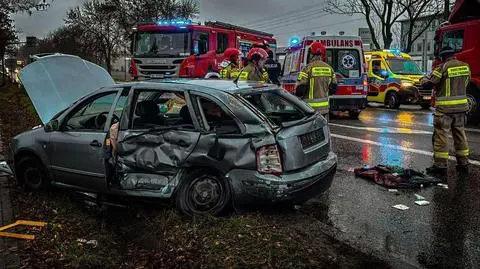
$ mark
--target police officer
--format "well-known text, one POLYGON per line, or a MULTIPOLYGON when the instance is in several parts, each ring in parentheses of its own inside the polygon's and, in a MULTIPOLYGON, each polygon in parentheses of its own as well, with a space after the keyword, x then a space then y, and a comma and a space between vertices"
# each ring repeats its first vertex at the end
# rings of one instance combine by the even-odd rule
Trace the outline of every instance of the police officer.
POLYGON ((225 61, 221 64, 223 68, 222 67, 221 74, 221 79, 228 79, 228 80, 237 78, 238 77, 240 70, 240 59, 241 51, 235 48, 227 48, 224 52, 225 61))
POLYGON ((328 121, 329 107, 329 100, 328 98, 329 92, 335 88, 337 83, 335 73, 332 67, 331 67, 321 59, 326 54, 326 50, 322 43, 316 41, 310 47, 310 52, 313 56, 311 62, 305 67, 302 70, 298 75, 296 89, 296 95, 302 99, 316 110, 319 111, 328 121))
POLYGON ((268 54, 268 58, 265 64, 265 67, 268 73, 269 78, 272 83, 280 86, 280 83, 279 78, 281 71, 281 64, 279 63, 275 60, 273 58, 274 55, 272 50, 268 50, 267 52, 268 54))
POLYGON ((247 56, 248 63, 241 71, 236 80, 243 80, 263 82, 270 82, 268 74, 264 67, 266 61, 268 56, 267 52, 261 48, 252 48, 249 52, 247 56))
POLYGON ((447 169, 447 163, 449 155, 448 142, 449 129, 451 129, 456 152, 457 166, 460 170, 466 171, 469 164, 469 150, 464 128, 466 120, 466 113, 469 109, 468 102, 466 95, 466 88, 470 80, 471 76, 469 65, 456 59, 452 48, 447 46, 442 48, 440 54, 443 64, 434 69, 431 74, 421 79, 422 84, 427 87, 432 84, 435 88, 435 104, 436 108, 434 116, 434 165, 426 169, 428 173, 445 173, 447 169))

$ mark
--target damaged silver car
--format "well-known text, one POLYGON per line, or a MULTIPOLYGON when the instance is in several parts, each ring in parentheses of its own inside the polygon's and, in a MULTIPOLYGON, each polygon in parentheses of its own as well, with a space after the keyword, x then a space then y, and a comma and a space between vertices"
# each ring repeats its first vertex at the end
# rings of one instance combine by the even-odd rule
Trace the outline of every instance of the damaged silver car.
POLYGON ((324 118, 303 102, 274 85, 242 83, 216 80, 164 80, 116 84, 103 68, 75 56, 65 55, 53 55, 40 58, 20 71, 20 78, 42 121, 44 126, 16 135, 10 146, 9 164, 19 183, 31 189, 59 186, 100 194, 162 198, 171 199, 180 211, 189 215, 205 214, 218 215, 232 207, 239 208, 258 203, 284 201, 300 203, 328 189, 336 172, 337 158, 331 149, 329 129, 324 118), (118 123, 118 134, 115 141, 109 136, 112 125, 118 123), (111 143, 116 144, 116 150, 112 150, 111 143))

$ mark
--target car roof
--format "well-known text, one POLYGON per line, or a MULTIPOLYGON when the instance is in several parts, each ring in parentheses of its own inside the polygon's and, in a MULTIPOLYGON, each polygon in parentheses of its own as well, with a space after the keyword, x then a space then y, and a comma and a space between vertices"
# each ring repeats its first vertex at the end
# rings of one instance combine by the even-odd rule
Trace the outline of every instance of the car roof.
POLYGON ((236 85, 233 81, 227 80, 201 79, 159 79, 157 80, 152 80, 137 82, 128 82, 115 84, 114 87, 137 87, 146 88, 150 87, 155 88, 170 88, 174 90, 182 90, 184 85, 195 87, 196 91, 214 95, 215 93, 222 92, 234 94, 237 93, 243 93, 255 90, 271 90, 278 89, 277 85, 249 81, 239 81, 236 85))

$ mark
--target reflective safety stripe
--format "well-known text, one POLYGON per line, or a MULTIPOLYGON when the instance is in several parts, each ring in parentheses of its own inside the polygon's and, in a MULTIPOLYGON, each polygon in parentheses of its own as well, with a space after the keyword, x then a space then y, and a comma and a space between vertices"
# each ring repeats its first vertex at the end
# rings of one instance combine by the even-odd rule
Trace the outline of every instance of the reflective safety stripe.
POLYGON ((444 159, 448 159, 449 157, 449 153, 447 152, 434 152, 434 158, 444 159))
POLYGON ((298 78, 296 79, 300 80, 304 79, 308 79, 308 74, 304 72, 300 72, 298 75, 298 78))
POLYGON ((454 77, 465 76, 469 76, 470 74, 470 70, 468 66, 459 66, 457 67, 452 67, 447 69, 448 75, 448 77, 454 77))
POLYGON ((449 97, 451 93, 451 82, 450 78, 447 78, 445 84, 446 82, 446 96, 449 97))
POLYGON ((232 78, 234 78, 238 77, 238 76, 240 72, 236 70, 231 70, 231 72, 230 73, 232 78))
POLYGON ((433 71, 433 73, 432 74, 437 77, 440 78, 442 77, 442 73, 441 73, 437 71, 433 71))
POLYGON ((309 82, 309 99, 313 99, 314 97, 313 98, 314 94, 314 80, 312 77, 309 82))
POLYGON ((242 80, 248 80, 248 77, 249 73, 245 71, 244 71, 240 73, 239 79, 242 80))
MULTIPOLYGON (((449 100, 439 100, 440 98, 436 100, 436 105, 439 106, 459 105, 468 104, 468 100, 466 98, 458 99, 453 98, 449 100)), ((446 98, 441 98, 444 99, 446 98)))
POLYGON ((459 156, 464 157, 469 156, 469 149, 464 149, 466 150, 458 150, 456 151, 456 155, 459 156))
POLYGON ((227 69, 226 68, 222 70, 221 73, 221 77, 223 78, 227 78, 227 69))
POLYGON ((331 68, 327 67, 313 67, 312 70, 312 76, 315 77, 331 77, 332 75, 332 73, 331 68))
POLYGON ((261 82, 265 82, 268 81, 269 77, 268 72, 263 72, 262 75, 262 77, 264 81, 261 82))
POLYGON ((322 107, 324 108, 329 106, 329 102, 328 98, 318 98, 314 99, 310 98, 311 99, 304 99, 304 101, 312 107, 314 108, 317 107, 322 107))

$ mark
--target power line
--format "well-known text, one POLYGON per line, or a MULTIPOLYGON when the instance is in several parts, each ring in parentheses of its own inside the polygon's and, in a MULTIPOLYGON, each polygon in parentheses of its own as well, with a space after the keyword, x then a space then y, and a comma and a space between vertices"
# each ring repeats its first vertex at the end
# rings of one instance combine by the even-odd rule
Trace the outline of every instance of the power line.
MULTIPOLYGON (((282 32, 281 35, 283 35, 295 33, 307 31, 310 31, 314 28, 310 27, 308 28, 306 28, 295 30, 288 32, 282 32)), ((357 18, 359 19, 355 19, 344 21, 343 23, 353 22, 362 20, 365 18, 357 18)), ((339 24, 340 23, 334 23, 332 24, 323 25, 319 26, 323 28, 339 24)), ((317 27, 314 29, 318 29, 319 27, 317 27)))
POLYGON ((267 31, 270 31, 271 29, 275 29, 292 25, 302 22, 310 20, 312 20, 312 17, 310 16, 306 16, 300 19, 298 19, 291 21, 293 20, 286 21, 289 23, 283 24, 278 24, 277 22, 276 26, 270 27, 266 27, 267 31))
POLYGON ((259 22, 263 22, 278 18, 282 17, 286 15, 290 16, 293 13, 302 12, 300 11, 308 10, 312 8, 317 7, 319 6, 318 2, 317 4, 311 5, 295 10, 287 11, 287 12, 272 16, 266 18, 262 18, 245 23, 243 24, 246 26, 259 23, 259 22))
POLYGON ((297 20, 308 17, 310 18, 314 15, 319 15, 323 13, 319 12, 322 10, 320 9, 316 9, 312 10, 308 10, 304 12, 301 14, 295 13, 297 14, 292 14, 288 17, 280 18, 274 20, 260 24, 255 25, 252 27, 261 28, 268 28, 269 26, 278 25, 279 23, 283 23, 297 20))

